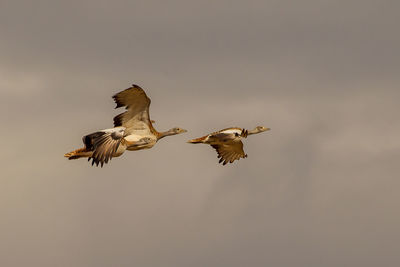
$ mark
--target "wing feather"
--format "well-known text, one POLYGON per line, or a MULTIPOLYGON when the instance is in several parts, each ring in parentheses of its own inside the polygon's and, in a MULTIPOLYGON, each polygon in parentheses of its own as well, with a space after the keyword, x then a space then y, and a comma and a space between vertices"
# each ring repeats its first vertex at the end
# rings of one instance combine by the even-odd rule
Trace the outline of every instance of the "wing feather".
POLYGON ((124 127, 119 127, 121 128, 116 128, 109 130, 102 131, 100 136, 99 136, 93 140, 93 152, 92 156, 88 160, 90 161, 92 158, 92 165, 96 164, 96 166, 101 165, 103 168, 104 163, 108 163, 112 158, 117 151, 120 144, 124 136, 124 127))
POLYGON ((124 107, 128 110, 114 117, 114 127, 122 126, 126 128, 127 135, 136 131, 153 132, 155 131, 152 125, 149 114, 149 108, 151 101, 147 96, 143 89, 136 85, 132 85, 132 87, 126 89, 114 95, 113 98, 116 104, 116 108, 124 107))
POLYGON ((235 160, 239 160, 241 158, 246 158, 247 156, 244 152, 243 147, 243 143, 240 141, 235 141, 233 142, 226 143, 220 144, 216 144, 210 145, 216 150, 218 154, 219 162, 225 165, 229 162, 229 163, 233 163, 235 160))

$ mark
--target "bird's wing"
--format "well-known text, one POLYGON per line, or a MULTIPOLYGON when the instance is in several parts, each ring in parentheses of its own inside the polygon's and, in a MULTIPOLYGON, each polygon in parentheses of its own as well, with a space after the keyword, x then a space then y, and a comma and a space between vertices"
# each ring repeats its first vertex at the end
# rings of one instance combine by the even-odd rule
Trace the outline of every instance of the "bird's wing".
POLYGON ((228 162, 231 163, 235 160, 239 160, 241 158, 246 158, 247 156, 248 155, 244 153, 243 147, 243 143, 240 141, 237 141, 233 142, 229 142, 221 144, 216 144, 210 145, 216 150, 218 154, 218 158, 220 158, 219 163, 223 163, 225 166, 228 162))
POLYGON ((88 161, 92 160, 92 165, 96 164, 97 167, 100 163, 102 168, 104 163, 108 163, 109 160, 113 157, 117 150, 124 136, 125 131, 125 127, 119 127, 115 128, 101 131, 99 131, 97 137, 93 141, 93 153, 91 157, 89 157, 88 161))
POLYGON ((126 128, 126 134, 130 134, 138 131, 142 133, 150 132, 154 133, 154 129, 151 122, 149 114, 149 108, 151 101, 147 96, 143 89, 136 85, 132 85, 132 87, 126 89, 114 95, 113 98, 117 105, 116 108, 126 106, 127 111, 120 114, 114 117, 114 127, 122 126, 126 128))

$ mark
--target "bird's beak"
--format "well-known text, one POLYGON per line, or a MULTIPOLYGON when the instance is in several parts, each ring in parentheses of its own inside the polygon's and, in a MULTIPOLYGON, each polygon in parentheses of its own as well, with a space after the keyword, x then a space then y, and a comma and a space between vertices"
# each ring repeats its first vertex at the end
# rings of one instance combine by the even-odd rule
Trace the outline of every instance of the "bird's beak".
POLYGON ((265 131, 267 131, 271 130, 271 128, 265 128, 265 131))
POLYGON ((187 130, 183 129, 182 128, 180 132, 183 133, 187 132, 187 130))

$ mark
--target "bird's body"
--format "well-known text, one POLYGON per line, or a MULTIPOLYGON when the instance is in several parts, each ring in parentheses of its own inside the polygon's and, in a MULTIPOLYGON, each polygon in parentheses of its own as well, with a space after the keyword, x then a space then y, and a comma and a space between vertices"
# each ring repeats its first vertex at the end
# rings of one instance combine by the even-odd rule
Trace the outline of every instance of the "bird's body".
POLYGON ((241 140, 243 138, 247 138, 248 135, 254 134, 262 132, 269 130, 269 129, 262 126, 258 126, 250 131, 237 127, 233 127, 224 129, 207 135, 196 139, 189 140, 188 142, 196 144, 197 143, 209 144, 216 150, 218 154, 218 158, 220 158, 219 163, 223 163, 225 165, 241 158, 246 158, 247 156, 243 149, 243 144, 241 140))
POLYGON ((92 164, 101 165, 108 162, 113 157, 117 157, 123 154, 126 150, 131 151, 146 149, 150 149, 156 144, 158 140, 166 136, 182 133, 187 131, 179 128, 173 128, 165 132, 157 132, 151 123, 155 121, 150 120, 149 112, 150 100, 145 93, 143 89, 136 85, 131 85, 133 86, 120 92, 113 96, 113 98, 117 105, 116 108, 122 107, 126 107, 126 111, 114 117, 114 128, 106 129, 84 136, 83 139, 84 147, 63 155, 69 159, 75 159, 85 157, 92 159, 92 164))

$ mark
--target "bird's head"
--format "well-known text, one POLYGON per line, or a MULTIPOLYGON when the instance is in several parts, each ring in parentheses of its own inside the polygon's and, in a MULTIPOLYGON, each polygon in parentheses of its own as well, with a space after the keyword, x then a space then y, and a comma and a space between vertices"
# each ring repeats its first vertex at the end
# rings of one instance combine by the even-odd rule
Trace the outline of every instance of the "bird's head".
POLYGON ((264 132, 269 130, 271 129, 263 126, 258 126, 254 128, 259 132, 264 132))
POLYGON ((171 132, 174 134, 178 134, 187 132, 187 130, 177 127, 173 128, 172 127, 171 132))

